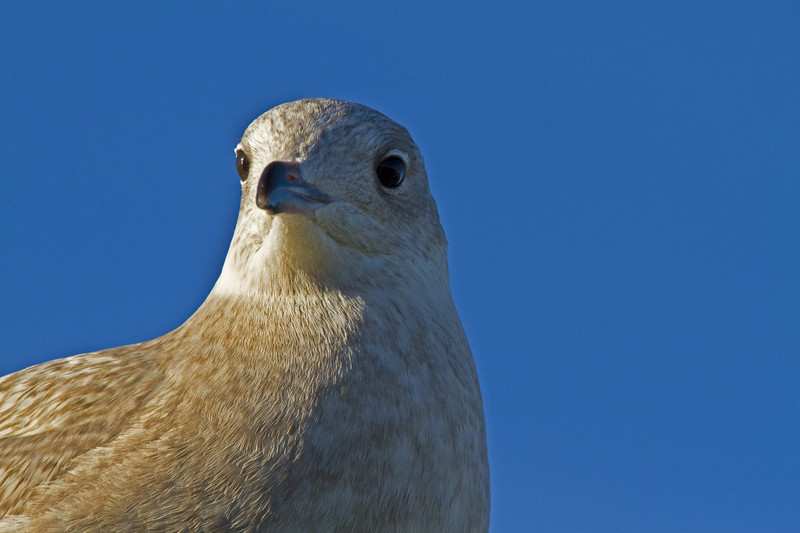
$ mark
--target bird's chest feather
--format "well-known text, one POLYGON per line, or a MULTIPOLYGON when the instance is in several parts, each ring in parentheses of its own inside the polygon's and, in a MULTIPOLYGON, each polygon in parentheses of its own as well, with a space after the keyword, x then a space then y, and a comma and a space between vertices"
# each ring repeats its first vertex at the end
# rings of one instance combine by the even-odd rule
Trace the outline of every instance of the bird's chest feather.
POLYGON ((242 490, 257 499, 260 493, 270 493, 269 511, 264 513, 267 521, 297 527, 314 524, 402 524, 421 517, 444 524, 473 501, 485 452, 471 434, 483 434, 479 393, 466 340, 442 337, 436 322, 361 305, 302 312, 291 316, 279 313, 260 321, 260 327, 268 331, 259 345, 262 360, 205 374, 205 379, 193 382, 195 392, 215 387, 223 413, 208 420, 225 441, 241 443, 242 490), (304 322, 305 337, 285 338, 280 335, 287 319, 304 322), (276 462, 265 450, 275 450, 276 462), (312 509, 305 503, 316 502, 312 509))
MULTIPOLYGON (((296 463, 291 475, 303 480, 296 488, 296 501, 331 502, 326 511, 332 515, 339 513, 362 524, 402 524, 425 517, 424 529, 435 523, 454 526, 453 517, 469 515, 464 507, 474 505, 486 451, 471 435, 483 434, 480 397, 468 347, 457 339, 442 339, 438 330, 415 318, 389 320, 377 313, 381 327, 371 327, 369 316, 350 338, 350 342, 330 359, 334 370, 327 374, 334 378, 315 389, 312 406, 300 427, 296 463)), ((308 516, 308 510, 300 510, 297 516, 308 516)))

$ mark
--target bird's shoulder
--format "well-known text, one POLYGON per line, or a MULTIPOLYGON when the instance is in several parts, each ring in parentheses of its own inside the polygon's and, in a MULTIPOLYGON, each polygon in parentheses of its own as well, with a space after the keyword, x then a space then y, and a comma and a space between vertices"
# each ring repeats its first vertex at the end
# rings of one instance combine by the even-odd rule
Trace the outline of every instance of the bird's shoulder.
POLYGON ((0 516, 16 513, 42 484, 52 482, 68 470, 75 459, 87 452, 110 441, 130 424, 136 412, 154 392, 162 379, 149 353, 132 345, 59 359, 31 367, 0 378, 0 516))

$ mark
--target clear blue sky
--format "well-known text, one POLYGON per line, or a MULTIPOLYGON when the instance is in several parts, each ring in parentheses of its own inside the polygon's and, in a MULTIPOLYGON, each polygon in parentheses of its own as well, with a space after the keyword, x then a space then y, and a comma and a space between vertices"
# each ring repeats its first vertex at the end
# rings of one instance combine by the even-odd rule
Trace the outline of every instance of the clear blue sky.
POLYGON ((795 3, 583 3, 537 2, 527 7, 470 2, 428 7, 377 6, 372 4, 226 3, 225 7, 185 3, 166 8, 118 2, 1 2, 0 7, 0 374, 54 358, 146 340, 177 327, 202 302, 219 272, 237 218, 239 191, 233 149, 248 122, 273 105, 303 97, 325 96, 362 102, 405 124, 422 148, 448 239, 453 293, 473 348, 484 392, 492 474, 492 532, 797 532, 800 528, 800 394, 800 11, 795 3))

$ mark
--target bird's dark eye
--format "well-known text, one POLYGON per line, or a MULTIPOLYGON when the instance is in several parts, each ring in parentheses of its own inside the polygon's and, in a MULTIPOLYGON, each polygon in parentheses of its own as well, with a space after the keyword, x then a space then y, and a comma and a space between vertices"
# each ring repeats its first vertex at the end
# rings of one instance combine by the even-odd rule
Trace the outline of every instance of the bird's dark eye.
POLYGON ((242 182, 246 180, 248 176, 250 166, 250 162, 246 154, 241 150, 236 151, 236 168, 242 182))
POLYGON ((389 188, 396 188, 403 182, 405 167, 403 160, 395 156, 390 156, 379 163, 376 169, 376 174, 382 186, 389 188))

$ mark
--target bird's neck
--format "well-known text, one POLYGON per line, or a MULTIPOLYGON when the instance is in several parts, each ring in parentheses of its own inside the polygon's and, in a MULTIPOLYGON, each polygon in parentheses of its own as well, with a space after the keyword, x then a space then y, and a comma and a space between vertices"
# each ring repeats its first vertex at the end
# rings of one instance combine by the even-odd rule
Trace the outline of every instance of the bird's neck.
POLYGON ((364 295, 385 292, 423 295, 432 293, 436 296, 446 295, 445 299, 449 298, 449 283, 445 254, 420 254, 409 248, 398 247, 373 255, 359 248, 339 244, 313 225, 302 221, 276 219, 263 240, 255 240, 252 236, 236 235, 227 255, 221 274, 210 295, 238 300, 269 301, 320 294, 336 293, 364 295))

